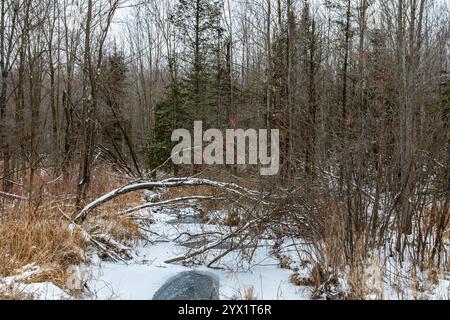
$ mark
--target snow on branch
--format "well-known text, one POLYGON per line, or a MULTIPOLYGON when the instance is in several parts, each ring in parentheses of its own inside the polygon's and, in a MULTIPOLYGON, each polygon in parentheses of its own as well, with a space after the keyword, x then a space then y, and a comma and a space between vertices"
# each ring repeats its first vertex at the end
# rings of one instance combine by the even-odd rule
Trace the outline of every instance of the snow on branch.
POLYGON ((184 202, 194 200, 212 200, 219 201, 224 200, 226 199, 222 197, 208 196, 190 196, 188 197, 181 197, 173 199, 157 202, 148 202, 133 208, 127 210, 123 212, 122 213, 122 214, 127 215, 143 209, 154 207, 165 206, 169 204, 172 204, 180 202, 184 202))
MULTIPOLYGON (((110 257, 114 262, 122 261, 123 263, 128 264, 126 260, 122 258, 119 254, 109 249, 103 244, 99 241, 98 241, 91 235, 81 226, 78 224, 73 220, 64 212, 59 208, 58 208, 61 213, 70 223, 69 227, 73 229, 74 228, 78 229, 86 240, 91 242, 92 243, 100 250, 110 257)), ((115 246, 123 249, 126 247, 119 246, 115 246)))
MULTIPOLYGON (((216 248, 230 239, 244 232, 250 228, 256 225, 262 221, 266 218, 266 216, 262 216, 246 223, 245 225, 237 229, 232 231, 223 237, 212 243, 206 244, 200 248, 190 253, 185 253, 187 254, 168 260, 164 261, 165 263, 170 264, 186 260, 202 254, 208 251, 216 248)), ((227 250, 226 253, 214 259, 208 266, 210 266, 232 250, 227 250)))
POLYGON ((25 266, 18 270, 17 269, 18 274, 14 276, 7 277, 2 279, 0 279, 0 287, 3 285, 11 285, 18 282, 23 282, 27 281, 32 278, 46 273, 52 271, 52 269, 50 268, 43 268, 33 263, 25 266))
POLYGON ((268 204, 263 200, 269 195, 263 193, 245 188, 233 183, 219 182, 206 179, 192 178, 172 178, 160 181, 150 181, 138 182, 126 185, 110 192, 95 200, 86 206, 78 213, 74 219, 76 222, 84 220, 90 211, 119 196, 141 190, 152 190, 158 188, 165 188, 197 186, 208 186, 219 189, 223 189, 227 191, 246 198, 259 201, 264 204, 268 204))

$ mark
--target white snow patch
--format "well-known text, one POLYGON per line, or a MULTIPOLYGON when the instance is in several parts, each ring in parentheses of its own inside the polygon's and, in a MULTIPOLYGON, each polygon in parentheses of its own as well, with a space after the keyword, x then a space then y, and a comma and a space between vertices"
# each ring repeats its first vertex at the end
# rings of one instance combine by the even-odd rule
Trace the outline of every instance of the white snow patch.
POLYGON ((24 294, 31 295, 33 299, 40 300, 68 300, 72 297, 63 290, 50 282, 42 282, 44 283, 21 284, 21 283, 14 285, 14 289, 24 294))
MULTIPOLYGON (((149 238, 153 237, 154 244, 145 243, 135 249, 135 255, 128 265, 115 263, 101 262, 95 267, 91 269, 91 279, 87 284, 94 298, 101 299, 119 299, 150 300, 159 288, 169 279, 180 272, 191 270, 207 271, 217 276, 220 282, 220 299, 244 299, 247 288, 252 288, 254 296, 259 299, 273 300, 282 299, 306 299, 310 296, 305 290, 294 286, 289 281, 292 271, 279 268, 279 262, 270 253, 270 242, 265 243, 256 250, 250 263, 242 259, 238 253, 231 253, 222 260, 220 265, 224 270, 211 269, 203 266, 190 268, 174 264, 166 264, 164 261, 184 254, 188 249, 171 240, 184 232, 192 234, 201 233, 205 231, 214 232, 225 232, 226 230, 215 225, 199 224, 169 224, 178 216, 165 211, 153 211, 152 215, 156 223, 151 226, 151 231, 157 233, 161 236, 157 238, 152 234, 149 238)), ((182 210, 178 215, 183 216, 195 213, 192 208, 182 210)), ((221 250, 212 250, 214 255, 220 254, 221 250)))

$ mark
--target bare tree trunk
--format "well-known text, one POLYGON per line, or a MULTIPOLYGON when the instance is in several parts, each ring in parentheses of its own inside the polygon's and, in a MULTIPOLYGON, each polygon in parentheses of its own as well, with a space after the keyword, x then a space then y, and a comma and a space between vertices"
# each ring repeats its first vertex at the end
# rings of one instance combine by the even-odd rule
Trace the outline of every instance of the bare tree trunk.
POLYGON ((77 191, 76 207, 81 208, 81 203, 85 198, 90 182, 91 174, 90 174, 92 155, 93 150, 94 118, 95 98, 92 94, 96 94, 95 82, 94 77, 95 77, 92 62, 91 39, 91 34, 93 11, 93 0, 88 0, 87 14, 86 18, 85 27, 84 54, 84 84, 83 93, 84 97, 82 111, 81 138, 82 136, 81 155, 81 160, 79 170, 79 179, 77 191))
MULTIPOLYGON (((58 108, 59 94, 59 78, 55 69, 54 60, 54 48, 53 43, 54 39, 54 32, 56 25, 56 21, 59 10, 59 3, 53 3, 53 10, 52 19, 49 27, 48 44, 49 74, 50 72, 50 89, 49 100, 52 117, 52 145, 54 148, 54 157, 53 161, 55 165, 59 163, 60 150, 59 127, 59 112, 58 108)), ((59 58, 58 63, 59 65, 59 58)))
POLYGON ((0 33, 0 78, 1 76, 0 86, 0 151, 3 163, 3 191, 7 192, 11 186, 11 182, 10 181, 12 173, 10 160, 10 147, 8 142, 6 113, 8 98, 8 76, 15 60, 14 56, 15 36, 17 32, 17 22, 19 11, 19 3, 6 0, 1 0, 0 33))
POLYGON ((103 23, 99 26, 93 26, 94 14, 94 0, 88 0, 85 28, 84 51, 84 57, 83 61, 84 67, 84 79, 82 116, 81 135, 82 139, 81 154, 81 160, 79 168, 79 181, 77 189, 76 207, 80 207, 82 202, 86 197, 91 180, 91 170, 95 141, 95 130, 97 122, 97 104, 99 84, 98 73, 101 69, 103 60, 104 46, 114 15, 119 5, 119 0, 110 1, 108 11, 98 13, 105 15, 103 23), (98 27, 100 31, 96 42, 93 37, 93 28, 98 27), (92 44, 97 42, 97 47, 93 49, 92 44), (96 58, 94 63, 93 58, 96 58))
POLYGON ((266 88, 266 128, 271 130, 271 124, 273 115, 272 104, 272 87, 273 71, 272 52, 271 29, 271 25, 272 17, 271 19, 272 11, 271 0, 267 0, 266 36, 267 56, 267 78, 266 83, 267 81, 266 88))

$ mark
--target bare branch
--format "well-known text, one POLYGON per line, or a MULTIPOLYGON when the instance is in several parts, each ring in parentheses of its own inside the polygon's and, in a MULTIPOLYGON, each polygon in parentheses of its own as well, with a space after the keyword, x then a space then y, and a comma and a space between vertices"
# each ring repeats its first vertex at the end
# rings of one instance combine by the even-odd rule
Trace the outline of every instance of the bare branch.
MULTIPOLYGON (((180 179, 170 179, 154 182, 155 181, 141 182, 127 185, 112 191, 106 194, 87 205, 78 213, 74 219, 74 221, 83 221, 88 213, 94 209, 115 198, 122 195, 141 190, 152 190, 156 188, 170 188, 184 186, 209 186, 220 189, 223 189, 235 194, 251 199, 260 201, 260 200, 265 198, 264 194, 256 191, 244 188, 232 183, 218 182, 205 179, 191 178, 184 178, 180 179)), ((262 201, 263 205, 267 202, 262 201)))

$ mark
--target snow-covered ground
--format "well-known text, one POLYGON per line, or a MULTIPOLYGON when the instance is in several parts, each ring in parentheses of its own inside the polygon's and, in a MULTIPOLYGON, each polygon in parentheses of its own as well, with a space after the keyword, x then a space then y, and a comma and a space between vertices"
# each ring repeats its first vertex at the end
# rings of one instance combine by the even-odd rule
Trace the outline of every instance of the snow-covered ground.
MULTIPOLYGON (((228 250, 232 243, 227 242, 196 257, 192 265, 170 264, 165 261, 182 256, 204 244, 202 240, 211 243, 234 229, 215 222, 223 220, 224 212, 209 212, 210 223, 204 223, 200 217, 200 210, 195 206, 186 208, 178 207, 145 209, 136 214, 142 219, 145 238, 134 245, 129 253, 131 257, 126 263, 105 261, 99 258, 95 252, 90 254, 91 263, 85 266, 73 268, 73 282, 84 284, 85 299, 119 299, 150 300, 159 288, 168 280, 180 272, 191 270, 205 271, 215 276, 220 284, 220 299, 244 299, 248 298, 272 300, 302 300, 311 299, 313 287, 295 286, 290 280, 295 270, 298 276, 304 279, 310 278, 315 259, 314 250, 300 239, 290 239, 278 244, 276 253, 273 240, 259 239, 258 244, 246 243, 247 249, 234 251, 226 255, 212 268, 207 268, 204 261, 210 261, 228 250)), ((448 300, 450 296, 450 278, 448 274, 439 274, 433 284, 426 273, 415 273, 415 279, 411 278, 410 267, 406 260, 401 266, 392 258, 387 257, 380 260, 373 260, 366 268, 364 277, 367 294, 364 299, 429 299, 448 300)), ((73 299, 68 293, 49 282, 25 284, 27 279, 46 270, 31 264, 18 271, 18 276, 0 279, 0 289, 7 287, 14 287, 15 291, 31 295, 36 299, 73 299)), ((351 270, 346 270, 338 279, 339 285, 338 292, 350 292, 351 270)))
POLYGON ((26 281, 32 277, 46 272, 47 270, 33 264, 25 266, 20 270, 18 270, 19 274, 16 276, 12 276, 0 279, 0 291, 5 288, 10 292, 12 292, 37 299, 46 300, 55 300, 70 299, 69 295, 51 282, 45 282, 25 284, 22 282, 26 281))
MULTIPOLYGON (((178 217, 175 212, 164 211, 162 212, 148 212, 143 214, 152 214, 155 223, 150 226, 149 237, 154 243, 143 243, 136 248, 133 259, 126 264, 120 263, 98 262, 91 272, 88 287, 93 297, 101 299, 151 299, 156 291, 170 278, 180 272, 190 270, 206 271, 215 275, 219 279, 221 299, 243 299, 247 290, 252 290, 255 298, 272 300, 277 299, 309 299, 308 289, 294 286, 289 281, 292 271, 279 268, 279 261, 271 255, 271 244, 267 242, 257 248, 251 261, 242 261, 238 253, 229 254, 221 261, 220 265, 223 269, 211 269, 204 266, 186 267, 175 264, 167 264, 163 262, 183 254, 190 249, 180 245, 179 235, 187 232, 195 234, 207 231, 211 232, 218 231, 219 226, 197 223, 170 223, 178 217)), ((219 255, 225 248, 213 250, 207 255, 219 255)), ((191 216, 194 212, 186 210, 182 213, 191 216)))

